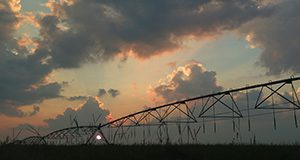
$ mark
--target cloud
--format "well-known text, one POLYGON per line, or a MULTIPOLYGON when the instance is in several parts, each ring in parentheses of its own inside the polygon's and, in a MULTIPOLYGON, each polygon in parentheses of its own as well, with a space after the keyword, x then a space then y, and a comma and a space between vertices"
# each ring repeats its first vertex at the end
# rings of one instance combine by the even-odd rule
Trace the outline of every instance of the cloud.
POLYGON ((67 99, 71 101, 83 100, 86 100, 90 97, 86 96, 73 96, 67 99))
MULTIPOLYGON (((110 89, 107 91, 104 89, 100 88, 98 91, 98 94, 95 96, 102 98, 107 95, 108 95, 114 98, 118 96, 119 94, 120 96, 120 91, 116 89, 110 89)), ((89 96, 85 96, 79 95, 81 96, 74 96, 67 98, 69 101, 80 101, 85 100, 85 101, 91 97, 89 96)))
MULTIPOLYGON (((120 56, 124 59, 132 55, 138 58, 143 59, 169 52, 181 48, 183 39, 190 37, 198 39, 216 36, 225 31, 229 31, 245 27, 241 33, 253 33, 253 43, 266 47, 261 59, 263 66, 270 68, 270 73, 276 73, 290 69, 297 71, 298 69, 294 52, 297 47, 297 31, 293 26, 293 21, 297 27, 297 14, 293 14, 298 6, 297 2, 291 1, 259 7, 260 3, 255 1, 238 0, 225 2, 212 0, 184 2, 180 0, 169 0, 154 2, 145 0, 137 1, 111 1, 79 0, 49 1, 47 6, 51 7, 53 13, 43 16, 34 18, 32 14, 28 13, 22 17, 18 0, 0 1, 0 113, 11 116, 22 116, 27 115, 18 108, 23 105, 35 105, 46 99, 61 97, 62 84, 47 82, 45 78, 56 69, 79 68, 83 63, 110 60, 120 56), (19 39, 19 41, 14 38, 17 27, 22 21, 30 21, 40 27, 40 39, 34 40, 34 50, 28 52, 27 43, 33 43, 31 39, 19 39), (295 31, 292 35, 287 34, 283 39, 288 39, 293 35, 293 43, 285 41, 275 50, 283 54, 280 46, 291 46, 285 49, 284 55, 272 53, 270 60, 270 48, 274 44, 263 37, 257 37, 264 35, 257 26, 275 27, 265 34, 269 36, 279 44, 282 40, 274 36, 286 25, 288 30, 295 31), (248 22, 258 24, 250 30, 244 24, 248 22), (295 21, 285 18, 288 14, 294 17, 295 21), (262 18, 271 16, 270 20, 262 18), (279 62, 279 66, 271 66, 279 62), (274 25, 273 21, 279 23, 274 25)), ((120 93, 112 89, 110 96, 115 97, 120 93)), ((178 93, 185 94, 184 89, 179 88, 178 93)))
POLYGON ((163 97, 165 101, 171 101, 183 99, 185 98, 214 93, 222 90, 224 88, 217 84, 216 75, 215 71, 208 71, 199 63, 194 61, 187 64, 176 69, 164 79, 159 81, 159 84, 152 89, 157 96, 163 97))
POLYGON ((251 1, 239 0, 226 2, 215 0, 195 1, 184 2, 179 0, 171 1, 167 0, 158 2, 151 2, 144 0, 138 2, 134 1, 125 2, 121 1, 89 1, 77 0, 70 3, 60 3, 53 1, 47 4, 52 8, 53 14, 44 17, 41 21, 41 34, 44 40, 42 43, 46 45, 51 51, 51 55, 53 64, 58 67, 69 68, 75 68, 88 61, 107 60, 112 59, 119 55, 123 55, 120 57, 134 56, 141 59, 149 58, 153 56, 171 52, 181 48, 183 40, 188 37, 199 39, 216 36, 225 31, 239 30, 247 39, 253 47, 261 48, 263 51, 259 61, 260 65, 268 69, 268 74, 278 74, 288 71, 299 73, 300 69, 297 59, 297 52, 299 49, 299 44, 298 29, 300 25, 298 21, 300 15, 298 12, 300 4, 297 0, 275 1, 251 1))
POLYGON ((1 74, 0 79, 0 113, 9 116, 28 116, 36 114, 39 110, 36 106, 33 109, 32 114, 25 113, 18 108, 24 105, 34 105, 39 103, 46 99, 60 97, 60 92, 62 88, 61 84, 57 83, 51 83, 46 81, 46 77, 52 72, 53 68, 50 64, 43 63, 43 60, 48 56, 48 52, 45 50, 40 48, 36 50, 35 54, 28 54, 26 48, 18 45, 17 41, 14 37, 14 33, 16 30, 16 26, 20 20, 14 12, 19 8, 18 1, 11 1, 5 2, 1 1, 1 6, 5 6, 5 8, 0 9, 0 70, 1 74), (14 11, 8 6, 14 7, 14 11))
MULTIPOLYGON (((18 109, 23 105, 35 105, 46 99, 61 97, 60 93, 62 89, 62 85, 57 83, 50 83, 45 80, 53 70, 61 68, 77 68, 82 64, 88 62, 92 62, 100 60, 104 61, 112 59, 121 54, 125 58, 131 54, 139 58, 147 58, 180 48, 182 39, 191 36, 199 38, 218 35, 225 30, 231 30, 238 27, 242 24, 265 12, 257 9, 256 2, 232 1, 226 3, 214 1, 192 1, 188 2, 176 1, 162 1, 158 2, 140 1, 131 1, 127 2, 119 1, 85 1, 81 0, 71 1, 50 1, 46 4, 52 9, 52 14, 39 17, 33 17, 32 13, 27 13, 22 16, 20 12, 21 6, 18 0, 12 0, 8 1, 1 1, 0 14, 0 69, 1 73, 0 82, 0 113, 11 116, 23 116, 27 114, 18 109), (34 49, 30 51, 26 47, 29 43, 33 43, 30 39, 23 39, 15 40, 14 35, 18 25, 25 21, 33 23, 40 29, 40 40, 34 40, 34 44, 34 49)), ((111 90, 108 94, 114 98, 121 93, 116 90, 111 90)))
POLYGON ((48 125, 48 126, 51 131, 72 126, 77 126, 74 122, 74 117, 77 121, 79 123, 77 124, 82 126, 87 125, 96 125, 100 123, 107 123, 111 115, 110 114, 109 110, 103 108, 103 103, 96 97, 89 97, 86 101, 81 107, 77 109, 67 108, 64 112, 63 114, 59 115, 54 118, 45 120, 45 121, 48 125), (98 117, 100 117, 97 122, 93 122, 96 121, 98 117))
POLYGON ((21 6, 20 1, 22 0, 8 0, 8 2, 7 2, 12 12, 19 13, 21 9, 21 6))
MULTIPOLYGON (((19 137, 17 139, 21 139, 29 136, 36 135, 35 131, 33 132, 32 128, 34 128, 38 133, 42 135, 46 135, 56 130, 76 126, 75 120, 80 126, 93 125, 97 125, 100 123, 105 123, 111 120, 111 115, 109 110, 103 108, 104 104, 100 101, 98 97, 86 97, 85 103, 80 106, 76 109, 70 108, 68 108, 62 113, 53 118, 43 120, 45 121, 47 125, 32 125, 25 123, 26 124, 21 124, 16 127, 15 128, 16 131, 21 130, 23 131, 19 137)), ((34 106, 35 110, 39 110, 39 106, 34 106)))
POLYGON ((169 52, 181 48, 183 38, 192 37, 198 39, 210 37, 220 34, 224 31, 236 29, 244 23, 249 21, 258 16, 264 16, 269 14, 269 7, 259 9, 257 1, 250 1, 240 0, 227 2, 211 0, 199 1, 195 0, 187 2, 179 0, 167 0, 155 2, 145 0, 139 1, 93 1, 76 0, 69 4, 52 1, 47 4, 52 10, 54 14, 45 16, 41 21, 41 34, 43 38, 42 46, 47 46, 51 51, 51 56, 53 64, 58 67, 67 68, 75 68, 88 61, 105 60, 113 59, 118 55, 126 56, 133 55, 138 58, 143 59, 169 52))
POLYGON ((118 96, 119 94, 120 96, 120 91, 115 89, 109 89, 108 92, 109 95, 114 98, 118 96))
POLYGON ((101 97, 105 96, 107 93, 105 89, 99 89, 98 96, 101 97))
POLYGON ((1 8, 0 6, 0 44, 1 48, 5 46, 8 42, 12 36, 12 33, 15 31, 16 27, 17 24, 19 20, 18 19, 12 11, 9 6, 8 2, 4 1, 1 1, 0 4, 1 8))
POLYGON ((120 91, 116 89, 111 89, 113 88, 109 89, 107 92, 105 89, 99 89, 98 94, 99 97, 103 97, 108 94, 110 96, 114 98, 118 96, 119 94, 120 96, 120 91))
POLYGON ((17 56, 7 51, 3 51, 1 55, 0 64, 0 70, 1 74, 0 81, 0 113, 5 114, 11 116, 23 116, 22 111, 17 111, 19 106, 25 105, 29 105, 42 102, 44 100, 50 98, 56 98, 60 97, 60 92, 62 88, 61 84, 57 83, 49 83, 45 81, 45 77, 47 77, 51 72, 51 68, 48 64, 43 64, 40 62, 43 56, 41 54, 27 55, 29 56, 17 55, 17 56))
POLYGON ((40 111, 40 107, 35 105, 33 107, 33 112, 30 113, 30 116, 34 116, 35 115, 40 111))
POLYGON ((268 74, 274 75, 283 73, 289 71, 300 73, 299 53, 300 47, 299 45, 300 41, 300 30, 299 32, 300 24, 300 15, 299 11, 300 7, 300 2, 296 0, 288 0, 276 3, 273 7, 275 11, 271 16, 263 18, 257 18, 246 24, 239 31, 244 34, 246 38, 250 43, 252 47, 261 48, 263 51, 260 57, 259 64, 264 67, 268 68, 268 74))

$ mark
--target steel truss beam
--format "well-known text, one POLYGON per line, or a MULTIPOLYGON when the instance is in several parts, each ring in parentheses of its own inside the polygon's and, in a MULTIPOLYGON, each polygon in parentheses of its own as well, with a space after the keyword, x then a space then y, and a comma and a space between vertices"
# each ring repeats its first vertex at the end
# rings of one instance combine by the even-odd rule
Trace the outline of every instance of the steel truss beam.
MULTIPOLYGON (((216 118, 222 119, 227 118, 233 119, 233 130, 237 128, 235 119, 243 118, 244 116, 236 100, 235 93, 246 92, 247 100, 247 114, 249 129, 250 131, 250 115, 249 110, 254 109, 300 109, 300 103, 293 82, 300 80, 300 77, 290 77, 292 78, 239 88, 201 96, 191 98, 174 102, 151 108, 146 109, 117 119, 104 124, 100 124, 97 126, 77 126, 54 131, 43 137, 39 137, 40 142, 47 143, 52 140, 58 140, 65 144, 64 138, 68 142, 73 143, 74 139, 82 138, 85 144, 94 143, 94 135, 99 134, 103 137, 105 144, 114 144, 120 142, 128 142, 130 139, 138 136, 136 129, 140 127, 142 138, 142 143, 146 143, 146 136, 149 139, 157 138, 162 143, 163 136, 168 144, 169 134, 169 124, 178 125, 179 141, 181 136, 185 131, 189 139, 196 140, 201 128, 205 134, 205 119, 209 118, 213 118, 214 124, 214 130, 216 133, 216 118), (266 102, 272 100, 275 95, 280 97, 293 107, 275 108, 272 103, 272 107, 262 106, 266 102), (253 89, 260 89, 255 105, 250 108, 248 93, 248 91, 253 89), (279 92, 284 86, 290 86, 292 90, 293 100, 290 99, 279 92), (215 109, 222 108, 227 110, 226 114, 215 113, 215 109), (267 91, 271 92, 267 96, 263 96, 263 91, 267 91), (195 105, 202 99, 202 105, 195 105), (156 133, 153 133, 152 129, 156 127, 156 133), (212 111, 214 115, 206 115, 212 111), (192 126, 192 124, 200 124, 197 126, 192 126), (277 86, 274 89, 273 86, 277 86)), ((22 140, 26 142, 36 141, 37 137, 28 137, 30 138, 22 140)), ((294 113, 296 128, 298 125, 296 115, 294 113)), ((274 113, 274 123, 275 121, 275 111, 274 113)))

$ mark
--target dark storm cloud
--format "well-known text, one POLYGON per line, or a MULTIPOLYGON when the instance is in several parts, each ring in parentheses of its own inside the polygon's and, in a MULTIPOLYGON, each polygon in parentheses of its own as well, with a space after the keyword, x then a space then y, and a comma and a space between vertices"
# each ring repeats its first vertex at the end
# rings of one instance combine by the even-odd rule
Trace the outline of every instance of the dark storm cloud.
POLYGON ((4 50, 1 55, 0 64, 0 74, 1 72, 0 81, 0 107, 1 113, 12 116, 23 116, 22 111, 18 111, 18 106, 25 105, 29 105, 39 103, 44 100, 50 98, 55 98, 60 97, 59 94, 62 88, 61 84, 57 83, 44 83, 44 79, 52 70, 50 66, 46 64, 41 64, 41 59, 43 58, 42 54, 37 53, 37 54, 25 56, 21 55, 16 56, 4 50))
POLYGON ((212 71, 206 71, 204 67, 199 63, 195 62, 191 62, 183 67, 179 67, 171 73, 165 81, 159 82, 161 83, 152 90, 159 96, 162 96, 166 101, 170 101, 188 98, 189 97, 193 97, 217 92, 222 90, 223 88, 217 84, 216 73, 212 71))
MULTIPOLYGON (((289 30, 294 31, 292 23, 297 23, 298 14, 293 14, 299 3, 292 1, 290 5, 284 3, 269 7, 258 7, 257 1, 245 0, 231 0, 227 1, 207 0, 196 0, 190 1, 172 0, 156 1, 140 0, 120 1, 76 0, 73 5, 64 4, 55 6, 59 14, 47 15, 40 19, 40 32, 41 38, 38 42, 38 47, 34 54, 30 54, 26 49, 19 47, 14 37, 16 26, 19 22, 18 18, 9 8, 7 1, 0 1, 4 8, 0 6, 0 113, 11 116, 22 116, 27 115, 18 108, 23 105, 34 105, 46 99, 60 97, 62 84, 45 82, 45 78, 55 69, 62 68, 76 68, 85 62, 104 61, 112 59, 122 52, 124 60, 130 51, 138 58, 147 58, 177 49, 181 47, 183 37, 194 37, 199 39, 220 34, 224 31, 237 29, 242 25, 259 17, 268 17, 272 14, 271 19, 265 19, 268 23, 257 22, 258 26, 275 27, 265 34, 280 43, 276 30, 282 30, 286 24, 289 30), (271 22, 286 22, 277 26, 271 22), (281 18, 277 18, 292 16, 295 20, 281 18), (275 8, 280 11, 274 13, 275 8)), ((297 49, 297 30, 292 35, 294 40, 290 43, 285 40, 281 46, 288 45, 293 45, 285 50, 276 49, 284 54, 276 54, 271 60, 267 59, 270 55, 269 51, 271 47, 267 47, 261 58, 264 66, 271 68, 270 73, 275 73, 289 69, 298 70, 294 49, 297 49), (277 66, 271 66, 278 63, 283 63, 277 66)), ((258 37, 255 41, 266 46, 274 45, 263 37, 258 37)), ((260 36, 264 35, 259 29, 253 28, 253 33, 260 36)), ((118 95, 119 92, 114 92, 111 96, 118 95)), ((289 39, 288 33, 284 38, 289 39)))
POLYGON ((89 98, 86 96, 73 96, 69 98, 68 99, 68 100, 73 101, 81 100, 85 100, 89 98))
POLYGON ((263 50, 259 63, 263 66, 267 68, 269 74, 278 74, 283 73, 287 71, 292 71, 300 74, 300 65, 299 61, 300 57, 299 50, 300 52, 300 29, 299 31, 300 25, 300 1, 296 0, 285 0, 280 3, 274 6, 274 10, 277 10, 270 17, 264 18, 257 18, 249 23, 242 27, 241 32, 248 34, 248 39, 253 46, 260 48, 263 50))
POLYGON ((79 109, 75 110, 71 108, 67 108, 62 115, 59 115, 52 119, 48 119, 44 121, 48 124, 49 129, 52 131, 58 129, 64 128, 76 125, 73 121, 74 121, 74 117, 76 119, 79 125, 96 125, 100 122, 103 123, 107 122, 108 118, 110 114, 109 110, 103 109, 102 106, 103 104, 93 97, 89 97, 86 101, 79 109), (93 122, 99 117, 100 117, 97 122, 93 122))
POLYGON ((25 113, 19 109, 20 106, 25 105, 33 105, 41 102, 46 99, 59 97, 59 93, 61 89, 61 85, 57 83, 46 83, 45 79, 49 73, 51 73, 53 67, 49 64, 42 62, 48 56, 48 52, 43 49, 38 49, 35 54, 28 54, 27 50, 18 46, 16 40, 13 36, 16 26, 19 21, 15 14, 9 9, 7 2, 0 1, 0 5, 5 7, 0 9, 0 74, 1 72, 0 81, 0 114, 4 114, 10 116, 26 116, 35 115, 39 111, 39 107, 34 107, 32 113, 25 113))
POLYGON ((102 97, 106 95, 107 93, 105 89, 99 89, 98 94, 99 97, 102 97))
MULTIPOLYGON (((78 109, 68 108, 61 114, 60 114, 53 118, 43 120, 47 123, 47 125, 39 126, 33 126, 29 124, 21 124, 16 127, 15 128, 16 131, 21 130, 23 131, 19 137, 17 138, 21 139, 29 136, 36 135, 35 130, 33 134, 32 129, 33 128, 42 135, 45 135, 58 129, 61 129, 73 126, 72 127, 76 126, 76 122, 77 124, 82 126, 93 125, 97 125, 100 123, 106 123, 111 119, 111 115, 109 110, 103 108, 103 103, 98 100, 97 97, 86 97, 84 105, 80 105, 78 109)), ((35 109, 33 109, 39 111, 39 107, 35 106, 34 105, 35 109)))
POLYGON ((177 0, 151 1, 145 0, 115 1, 77 0, 72 6, 65 3, 62 5, 53 5, 55 11, 59 11, 60 14, 51 15, 44 17, 41 21, 42 26, 41 30, 41 34, 44 38, 44 44, 50 48, 53 63, 59 67, 69 68, 78 67, 86 61, 103 60, 112 59, 122 51, 124 57, 128 56, 128 51, 133 51, 136 57, 141 58, 146 58, 176 49, 181 47, 181 39, 188 36, 192 36, 199 38, 218 35, 224 31, 236 29, 242 24, 258 16, 263 16, 269 14, 269 10, 266 6, 264 9, 259 9, 256 1, 242 0, 219 1, 207 0, 199 0, 185 1, 177 0))
POLYGON ((99 89, 98 94, 99 97, 103 97, 108 94, 110 96, 114 98, 118 96, 119 94, 120 96, 120 91, 116 89, 111 89, 113 88, 109 89, 107 92, 105 89, 99 89))
POLYGON ((0 46, 1 48, 5 46, 7 42, 11 37, 13 32, 15 29, 15 27, 16 23, 17 25, 18 19, 14 14, 9 8, 8 2, 6 1, 0 1, 0 5, 4 8, 0 8, 0 46))
POLYGON ((115 89, 109 89, 108 92, 109 95, 114 98, 118 96, 119 94, 120 96, 120 91, 115 89))
POLYGON ((129 51, 139 58, 147 58, 180 48, 182 43, 182 39, 189 36, 198 39, 209 36, 215 36, 223 32, 238 29, 243 33, 249 35, 249 40, 253 45, 262 49, 263 51, 259 61, 262 66, 267 68, 269 74, 279 74, 286 71, 293 71, 299 73, 300 69, 297 59, 299 47, 299 15, 300 2, 296 0, 287 0, 277 3, 265 3, 265 1, 243 0, 232 0, 226 1, 210 0, 196 1, 166 0, 157 2, 144 0, 140 1, 100 1, 90 0, 88 1, 78 0, 72 5, 55 5, 56 9, 60 14, 43 17, 41 33, 43 35, 45 45, 50 48, 53 63, 58 67, 71 68, 78 67, 83 63, 88 61, 103 60, 111 59, 122 52, 123 56, 128 56, 129 51))

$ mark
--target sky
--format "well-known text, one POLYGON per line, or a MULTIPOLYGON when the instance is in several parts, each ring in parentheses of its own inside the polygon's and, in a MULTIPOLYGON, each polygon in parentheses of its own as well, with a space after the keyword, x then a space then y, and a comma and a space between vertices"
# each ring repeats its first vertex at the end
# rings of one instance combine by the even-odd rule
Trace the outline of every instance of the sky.
POLYGON ((92 122, 93 117, 103 112, 106 120, 114 119, 132 113, 177 99, 196 96, 227 89, 240 87, 250 84, 255 84, 271 80, 287 78, 300 72, 299 54, 300 2, 296 0, 193 0, 189 1, 175 0, 150 1, 144 0, 113 1, 92 0, 0 0, 0 120, 5 123, 0 123, 0 134, 1 138, 12 135, 12 128, 18 128, 30 124, 38 128, 45 128, 49 131, 70 126, 70 118, 77 115, 79 124, 86 125, 92 122))

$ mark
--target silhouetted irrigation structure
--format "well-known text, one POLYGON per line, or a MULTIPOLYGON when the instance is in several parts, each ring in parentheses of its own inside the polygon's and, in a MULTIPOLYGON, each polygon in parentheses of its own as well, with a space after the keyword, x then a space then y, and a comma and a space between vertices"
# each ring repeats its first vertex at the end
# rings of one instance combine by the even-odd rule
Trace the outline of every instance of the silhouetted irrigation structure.
POLYGON ((297 112, 300 108, 300 104, 295 85, 296 81, 300 81, 300 77, 291 77, 291 78, 260 84, 248 86, 186 99, 143 110, 106 123, 93 126, 79 126, 66 128, 54 131, 44 136, 36 136, 28 137, 22 140, 13 141, 16 144, 42 144, 65 145, 88 144, 169 144, 173 143, 180 144, 194 144, 198 143, 199 133, 204 133, 209 132, 208 126, 213 126, 212 132, 218 132, 219 121, 229 121, 232 125, 232 131, 238 134, 241 128, 241 121, 243 120, 248 131, 251 131, 253 126, 252 121, 258 117, 263 117, 268 115, 272 116, 273 129, 277 130, 277 123, 278 119, 276 117, 280 114, 288 112, 293 118, 293 124, 297 129, 299 126, 297 116, 297 112))

